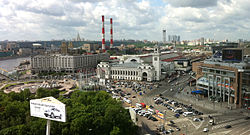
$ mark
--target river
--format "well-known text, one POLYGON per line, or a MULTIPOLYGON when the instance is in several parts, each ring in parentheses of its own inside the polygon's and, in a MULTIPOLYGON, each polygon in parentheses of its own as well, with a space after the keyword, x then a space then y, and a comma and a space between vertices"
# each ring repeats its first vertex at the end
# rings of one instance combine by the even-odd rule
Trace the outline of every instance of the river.
POLYGON ((29 57, 25 57, 21 58, 17 58, 13 59, 1 60, 0 63, 0 68, 2 68, 8 71, 12 71, 15 67, 19 66, 20 62, 21 62, 25 60, 29 60, 30 62, 31 58, 29 57))

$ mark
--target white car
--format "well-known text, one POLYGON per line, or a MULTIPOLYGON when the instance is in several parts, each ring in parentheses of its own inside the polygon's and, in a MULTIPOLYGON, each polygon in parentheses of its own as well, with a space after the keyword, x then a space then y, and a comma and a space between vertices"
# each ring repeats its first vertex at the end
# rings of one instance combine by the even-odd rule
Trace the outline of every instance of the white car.
POLYGON ((204 132, 208 132, 209 131, 208 128, 204 128, 203 131, 204 132))
POLYGON ((201 121, 199 118, 194 118, 193 121, 196 122, 201 121))
POLYGON ((44 114, 46 117, 55 118, 61 119, 62 115, 60 112, 61 111, 55 108, 51 108, 51 109, 45 111, 44 114))
POLYGON ((129 104, 131 104, 131 100, 128 99, 124 101, 127 102, 129 104))

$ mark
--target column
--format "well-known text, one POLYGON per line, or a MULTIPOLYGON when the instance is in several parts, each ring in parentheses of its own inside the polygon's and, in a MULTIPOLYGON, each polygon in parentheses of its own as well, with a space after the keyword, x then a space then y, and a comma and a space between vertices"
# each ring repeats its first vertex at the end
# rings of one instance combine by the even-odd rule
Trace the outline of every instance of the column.
POLYGON ((217 96, 218 88, 218 77, 216 75, 216 81, 214 82, 216 82, 215 86, 216 84, 215 89, 215 96, 217 96))
POLYGON ((230 103, 230 79, 228 77, 228 89, 227 87, 228 91, 228 106, 230 103))
MULTIPOLYGON (((224 86, 223 88, 223 102, 225 102, 225 88, 224 86)), ((224 85, 225 86, 225 77, 223 80, 224 85)))
POLYGON ((220 85, 219 87, 220 89, 220 97, 222 97, 222 84, 221 86, 222 82, 222 78, 220 76, 220 83, 219 81, 220 85))

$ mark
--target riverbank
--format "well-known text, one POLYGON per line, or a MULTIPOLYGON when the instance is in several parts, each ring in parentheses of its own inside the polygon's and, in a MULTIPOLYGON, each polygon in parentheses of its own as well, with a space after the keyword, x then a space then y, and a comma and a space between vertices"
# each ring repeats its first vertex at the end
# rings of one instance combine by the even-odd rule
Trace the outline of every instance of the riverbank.
POLYGON ((32 55, 28 56, 12 56, 4 57, 0 57, 0 61, 7 60, 15 59, 20 58, 32 57, 30 56, 32 55))
POLYGON ((20 65, 20 63, 26 60, 30 61, 31 58, 29 57, 15 57, 17 58, 13 58, 4 60, 0 60, 0 68, 1 68, 10 72, 11 71, 15 69, 16 67, 20 65))

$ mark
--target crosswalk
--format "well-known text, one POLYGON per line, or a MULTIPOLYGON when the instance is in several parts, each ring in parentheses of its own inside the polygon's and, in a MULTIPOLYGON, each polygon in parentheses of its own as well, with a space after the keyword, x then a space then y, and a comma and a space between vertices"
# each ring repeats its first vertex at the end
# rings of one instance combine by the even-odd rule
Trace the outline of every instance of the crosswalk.
POLYGON ((222 113, 212 113, 214 114, 209 114, 201 115, 204 117, 212 116, 213 117, 222 115, 222 113))
POLYGON ((224 122, 226 123, 216 125, 212 127, 212 131, 213 130, 220 128, 223 128, 227 125, 235 125, 240 123, 247 122, 247 120, 243 119, 237 119, 239 120, 235 120, 230 122, 224 122))

